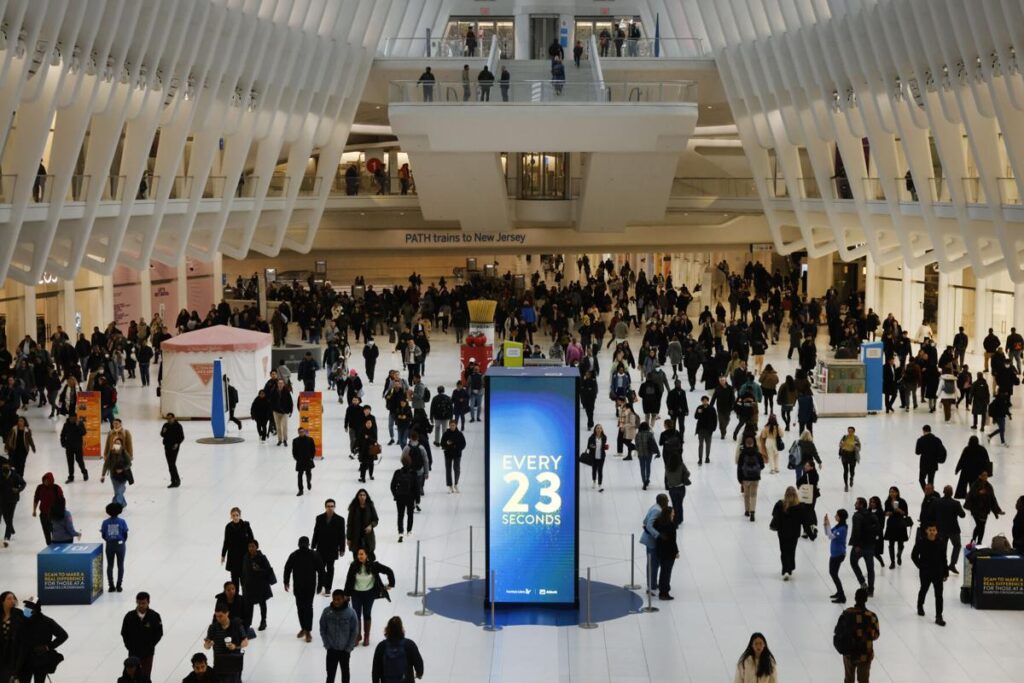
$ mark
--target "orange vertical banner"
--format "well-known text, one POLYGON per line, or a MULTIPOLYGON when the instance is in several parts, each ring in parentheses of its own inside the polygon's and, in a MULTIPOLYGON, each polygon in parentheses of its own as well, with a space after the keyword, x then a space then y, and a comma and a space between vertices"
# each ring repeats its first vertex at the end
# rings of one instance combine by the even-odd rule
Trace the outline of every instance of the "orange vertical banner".
POLYGON ((83 456, 88 457, 102 457, 101 440, 101 426, 102 422, 101 413, 100 393, 95 391, 82 391, 77 394, 77 401, 76 414, 84 419, 86 432, 83 443, 83 456))
POLYGON ((321 392, 300 392, 298 401, 299 413, 299 427, 306 429, 309 435, 313 438, 316 445, 316 457, 323 457, 323 427, 322 422, 323 408, 321 392))

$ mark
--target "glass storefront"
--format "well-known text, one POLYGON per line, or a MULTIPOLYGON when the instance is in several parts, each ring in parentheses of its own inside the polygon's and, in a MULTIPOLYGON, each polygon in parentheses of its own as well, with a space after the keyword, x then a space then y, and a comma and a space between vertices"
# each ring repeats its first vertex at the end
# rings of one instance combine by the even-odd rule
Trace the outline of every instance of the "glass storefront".
POLYGON ((451 16, 444 32, 444 40, 451 40, 464 39, 468 31, 472 30, 476 32, 478 48, 477 55, 483 54, 484 47, 489 45, 493 36, 497 35, 501 59, 515 59, 514 48, 515 42, 513 17, 465 17, 451 16))
POLYGON ((566 153, 521 153, 520 158, 520 172, 519 195, 520 199, 569 199, 569 181, 570 155, 566 153))
POLYGON ((624 38, 619 56, 626 56, 629 48, 628 39, 631 21, 639 29, 641 38, 646 36, 640 16, 615 16, 585 17, 577 16, 575 20, 575 40, 580 42, 584 48, 583 59, 587 58, 589 51, 589 42, 592 35, 597 37, 600 52, 602 56, 617 56, 617 50, 615 40, 616 29, 621 29, 624 38), (601 36, 603 32, 607 32, 607 39, 602 43, 601 36))

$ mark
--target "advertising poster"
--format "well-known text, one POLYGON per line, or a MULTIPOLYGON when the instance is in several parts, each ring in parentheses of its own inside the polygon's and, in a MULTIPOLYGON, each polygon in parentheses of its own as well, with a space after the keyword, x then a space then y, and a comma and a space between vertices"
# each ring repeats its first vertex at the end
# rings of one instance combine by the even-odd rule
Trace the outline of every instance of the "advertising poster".
POLYGON ((323 408, 321 392, 300 392, 298 401, 299 415, 299 427, 307 429, 309 435, 314 439, 316 446, 316 457, 323 458, 323 437, 322 422, 323 408))
POLYGON ((83 457, 102 457, 101 440, 101 427, 102 421, 101 416, 100 393, 93 391, 82 391, 77 394, 77 403, 76 414, 82 417, 86 428, 86 432, 83 443, 83 457))
POLYGON ((973 606, 977 609, 991 609, 1024 610, 1024 559, 1019 555, 996 555, 988 556, 979 554, 975 560, 973 577, 973 606))
POLYGON ((573 368, 540 368, 508 369, 494 367, 486 375, 487 390, 486 437, 487 577, 495 571, 495 589, 492 597, 488 579, 488 600, 500 603, 578 604, 578 446, 577 371, 573 368), (533 557, 539 561, 523 561, 533 557))
POLYGON ((73 605, 90 604, 103 593, 103 569, 102 544, 94 543, 75 543, 71 544, 52 544, 37 554, 37 586, 38 598, 43 605, 73 605))

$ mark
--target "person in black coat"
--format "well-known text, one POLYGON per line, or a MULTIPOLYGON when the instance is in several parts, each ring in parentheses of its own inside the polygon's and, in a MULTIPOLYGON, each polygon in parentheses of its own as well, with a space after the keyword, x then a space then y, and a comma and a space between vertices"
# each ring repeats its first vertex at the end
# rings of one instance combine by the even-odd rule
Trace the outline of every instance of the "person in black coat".
POLYGON ((308 431, 301 426, 298 430, 298 436, 293 439, 292 447, 297 475, 298 496, 303 496, 303 475, 305 475, 306 487, 311 491, 312 470, 315 466, 314 459, 316 455, 316 445, 314 439, 308 435, 308 431))
POLYGON ((598 389, 597 381, 590 370, 585 372, 580 384, 580 401, 587 417, 587 429, 592 430, 594 426, 594 413, 598 389))
POLYGON ((121 635, 123 643, 128 652, 129 657, 136 657, 139 661, 139 667, 145 674, 147 678, 152 675, 153 658, 155 653, 155 648, 163 636, 163 627, 160 615, 154 610, 149 609, 150 597, 147 592, 139 592, 136 597, 136 609, 129 612, 125 615, 122 622, 121 635))
POLYGON ((998 519, 1003 512, 998 503, 987 472, 983 471, 977 481, 973 483, 964 504, 964 508, 970 512, 975 522, 975 527, 973 531, 971 540, 982 544, 987 520, 991 513, 998 519))
POLYGON ((1012 524, 1012 545, 1015 550, 1024 554, 1024 496, 1020 496, 1017 500, 1015 508, 1016 512, 1012 524))
POLYGON ((242 562, 242 584, 244 595, 252 606, 259 605, 261 614, 261 622, 257 630, 261 631, 266 629, 267 600, 273 597, 271 585, 277 581, 269 561, 263 553, 259 551, 259 544, 257 540, 249 539, 247 547, 247 551, 242 562))
POLYGON ((272 418, 272 409, 265 390, 260 390, 257 396, 253 401, 250 408, 250 415, 256 424, 259 437, 261 442, 266 441, 268 434, 268 426, 272 418))
POLYGON ((335 513, 336 503, 334 499, 326 499, 325 504, 325 512, 316 517, 311 543, 311 548, 319 552, 324 566, 324 571, 316 592, 321 592, 326 596, 330 596, 333 586, 335 561, 344 556, 346 544, 346 530, 344 517, 335 513))
POLYGON ((946 450, 941 440, 932 433, 929 424, 922 427, 923 435, 917 440, 915 453, 920 456, 919 467, 919 482, 923 491, 926 484, 934 484, 935 475, 941 463, 946 461, 946 450))
POLYGON ((867 501, 862 497, 857 497, 855 504, 855 512, 852 518, 851 529, 849 534, 850 558, 850 565, 860 585, 867 588, 869 595, 873 595, 875 577, 874 564, 874 551, 877 535, 880 531, 877 527, 876 517, 868 510, 867 501), (867 570, 867 583, 859 565, 859 561, 862 557, 865 561, 867 570))
POLYGON ((666 398, 666 405, 668 416, 676 425, 680 432, 685 431, 685 418, 689 413, 688 405, 685 391, 682 387, 681 381, 677 379, 674 383, 674 388, 669 391, 666 398))
POLYGON ((372 339, 366 339, 362 354, 364 358, 366 376, 371 385, 374 381, 376 363, 380 352, 376 345, 372 339))
POLYGON ((770 527, 778 536, 783 580, 788 581, 795 570, 795 555, 797 544, 803 528, 809 538, 816 538, 815 521, 811 508, 800 501, 795 487, 789 486, 786 490, 783 498, 776 503, 773 509, 770 527))
POLYGON ((967 516, 961 504, 954 496, 952 486, 946 485, 943 490, 943 497, 935 503, 937 527, 942 538, 946 539, 951 546, 949 565, 949 570, 955 574, 959 574, 956 564, 961 548, 961 531, 958 520, 967 516))
POLYGON ((22 668, 21 680, 26 683, 34 679, 38 683, 45 681, 47 676, 55 671, 59 663, 57 650, 69 637, 67 632, 51 618, 43 614, 40 605, 30 600, 25 600, 23 614, 25 618, 22 631, 22 641, 25 652, 22 668))
POLYGON ((84 480, 88 482, 88 472, 85 466, 83 451, 84 438, 86 434, 86 429, 84 418, 70 413, 60 433, 60 442, 65 451, 69 474, 65 483, 74 483, 74 468, 77 463, 84 480))
POLYGON ((459 493, 458 487, 461 471, 461 460, 463 452, 466 447, 466 442, 464 434, 458 430, 456 419, 449 419, 448 427, 441 435, 440 444, 445 460, 445 468, 446 484, 449 489, 449 493, 459 493))
POLYGON ((298 548, 289 555, 284 568, 284 591, 291 591, 294 595, 301 629, 297 637, 304 638, 307 643, 312 642, 313 602, 317 586, 322 580, 324 566, 320 554, 310 548, 310 538, 303 536, 298 540, 298 548))
POLYGON ((986 448, 981 445, 977 436, 972 436, 964 449, 956 466, 955 473, 960 474, 954 495, 958 499, 965 499, 971 484, 979 478, 982 471, 988 472, 990 476, 994 473, 993 464, 986 448))
POLYGON ((239 592, 238 586, 232 582, 230 581, 224 583, 222 592, 214 596, 215 602, 215 606, 220 605, 227 607, 230 619, 239 619, 246 628, 247 632, 251 632, 250 638, 255 638, 255 633, 251 630, 252 616, 252 606, 249 600, 239 592))
POLYGON ((893 406, 898 395, 900 374, 894 355, 887 361, 883 367, 883 391, 885 402, 885 412, 888 413, 894 412, 893 406))
POLYGON ((719 384, 714 390, 711 397, 710 406, 716 408, 721 438, 725 440, 725 436, 729 421, 735 402, 735 392, 732 386, 728 384, 725 378, 721 377, 719 380, 719 384))
POLYGON ((23 665, 25 653, 22 641, 25 624, 25 619, 21 611, 17 606, 18 602, 15 594, 9 591, 5 591, 0 594, 0 625, 3 629, 3 637, 0 637, 0 681, 17 681, 23 665))
POLYGON ((698 439, 698 466, 702 465, 705 460, 709 463, 712 436, 718 423, 718 418, 715 408, 710 405, 708 397, 702 396, 700 405, 695 410, 696 432, 698 439))
POLYGON ((167 420, 161 428, 160 433, 171 482, 168 488, 175 488, 180 486, 180 478, 176 463, 180 446, 185 438, 182 426, 176 419, 174 413, 169 413, 165 416, 167 420))
POLYGON ((226 402, 228 411, 228 420, 233 423, 241 430, 243 425, 240 420, 235 416, 235 412, 239 399, 238 391, 231 383, 228 376, 224 374, 223 378, 224 388, 224 398, 226 402))
POLYGON ((5 525, 5 532, 2 544, 4 548, 8 547, 10 538, 14 535, 15 531, 13 524, 14 513, 21 494, 26 489, 26 482, 12 466, 9 460, 0 457, 0 514, 5 525))
POLYGON ((942 617, 943 607, 943 583, 949 574, 945 551, 945 542, 939 537, 937 525, 931 523, 925 528, 923 536, 919 537, 912 551, 911 559, 919 569, 920 587, 917 602, 917 614, 924 617, 924 603, 929 587, 933 589, 935 597, 936 625, 945 626, 945 622, 942 617))
POLYGON ((221 554, 221 562, 230 573, 232 582, 239 587, 242 573, 243 559, 247 553, 248 543, 254 538, 251 526, 241 518, 241 512, 239 508, 233 507, 230 512, 231 521, 225 526, 224 537, 221 554))
POLYGON ((908 527, 912 520, 909 514, 909 509, 907 501, 901 497, 899 489, 894 486, 889 488, 889 494, 884 503, 885 527, 883 538, 889 545, 890 569, 894 569, 897 564, 901 565, 904 545, 909 538, 908 527))

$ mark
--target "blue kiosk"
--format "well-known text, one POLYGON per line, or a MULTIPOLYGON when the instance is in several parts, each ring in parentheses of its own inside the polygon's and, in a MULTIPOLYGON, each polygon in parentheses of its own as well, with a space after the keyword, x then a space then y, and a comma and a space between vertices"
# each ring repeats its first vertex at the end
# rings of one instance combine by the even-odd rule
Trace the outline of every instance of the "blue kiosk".
POLYGON ((70 544, 51 544, 37 554, 37 592, 41 605, 88 605, 95 601, 103 592, 103 561, 102 544, 94 543, 74 543, 70 544))

